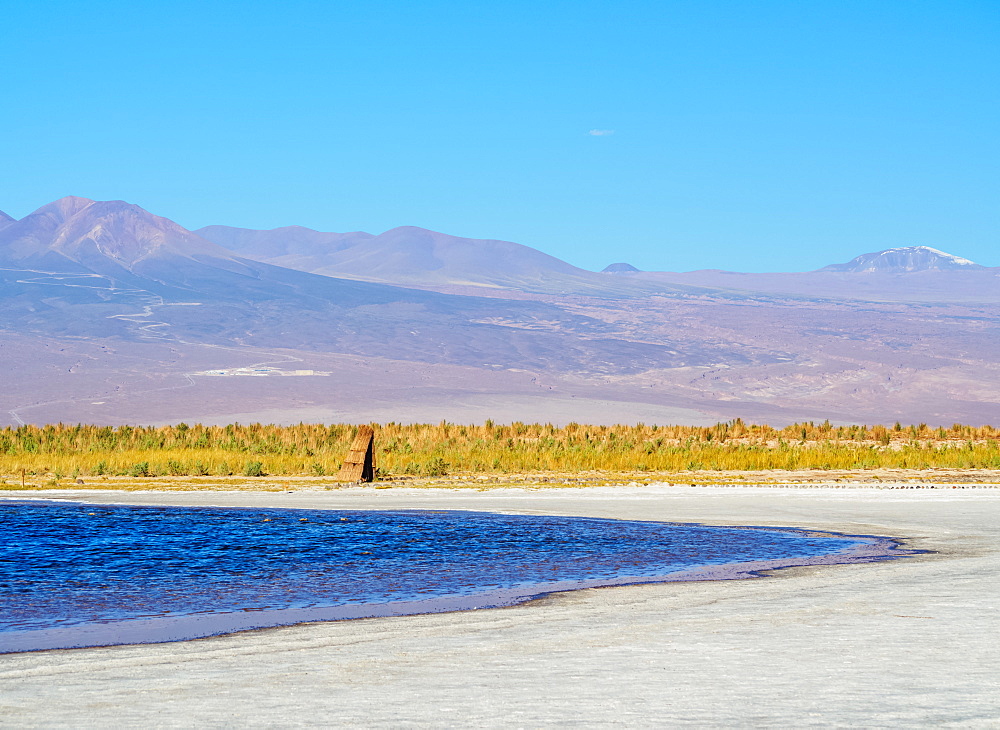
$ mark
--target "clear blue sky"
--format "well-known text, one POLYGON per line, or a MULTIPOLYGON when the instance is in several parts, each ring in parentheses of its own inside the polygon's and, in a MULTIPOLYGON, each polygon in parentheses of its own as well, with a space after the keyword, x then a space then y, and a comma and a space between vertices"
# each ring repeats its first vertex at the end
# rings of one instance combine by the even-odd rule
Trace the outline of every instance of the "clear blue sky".
POLYGON ((458 235, 518 241, 590 269, 625 260, 643 269, 806 270, 896 245, 930 245, 994 266, 1000 259, 1000 2, 883 0, 490 1, 192 2, 61 2, 0 0, 0 208, 17 218, 62 195, 128 200, 191 228, 215 223, 254 228, 299 224, 322 230, 379 232, 400 225, 416 225, 458 235))

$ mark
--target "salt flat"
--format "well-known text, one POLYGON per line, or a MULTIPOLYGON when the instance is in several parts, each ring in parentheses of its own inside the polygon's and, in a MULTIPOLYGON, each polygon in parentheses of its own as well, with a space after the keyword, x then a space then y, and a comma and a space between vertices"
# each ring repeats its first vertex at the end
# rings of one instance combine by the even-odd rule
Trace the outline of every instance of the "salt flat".
POLYGON ((443 726, 658 725, 735 726, 1000 727, 1000 657, 994 648, 1000 625, 1000 491, 992 489, 653 487, 470 490, 361 488, 283 492, 138 492, 78 491, 10 492, 11 497, 69 498, 96 502, 392 509, 465 509, 732 524, 789 526, 901 537, 908 546, 936 552, 893 562, 784 570, 764 579, 606 588, 556 595, 513 608, 296 626, 172 644, 45 652, 0 656, 0 726, 291 726, 314 725, 443 726))

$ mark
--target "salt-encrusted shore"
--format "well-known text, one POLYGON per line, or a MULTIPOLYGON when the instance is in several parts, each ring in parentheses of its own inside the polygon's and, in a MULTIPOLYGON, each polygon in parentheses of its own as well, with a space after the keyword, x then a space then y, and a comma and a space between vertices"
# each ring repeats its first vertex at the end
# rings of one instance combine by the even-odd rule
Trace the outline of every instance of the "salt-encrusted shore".
POLYGON ((597 487, 530 490, 382 489, 299 490, 290 492, 131 492, 75 490, 5 493, 4 497, 82 500, 109 503, 376 509, 465 509, 726 524, 785 526, 905 538, 907 547, 936 552, 889 562, 783 570, 766 579, 631 586, 572 592, 505 609, 303 625, 181 643, 0 655, 0 726, 172 726, 237 725, 532 726, 556 724, 889 726, 940 725, 995 727, 1000 725, 1000 654, 993 649, 1000 630, 1000 489, 887 489, 843 484, 833 487, 597 487))

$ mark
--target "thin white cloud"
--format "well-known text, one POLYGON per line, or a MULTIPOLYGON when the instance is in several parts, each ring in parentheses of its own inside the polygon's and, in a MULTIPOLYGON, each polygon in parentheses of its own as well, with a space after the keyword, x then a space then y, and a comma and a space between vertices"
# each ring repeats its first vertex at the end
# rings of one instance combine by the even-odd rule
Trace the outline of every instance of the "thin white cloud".
POLYGON ((600 129, 592 129, 587 133, 591 136, 609 136, 614 134, 616 130, 600 129))

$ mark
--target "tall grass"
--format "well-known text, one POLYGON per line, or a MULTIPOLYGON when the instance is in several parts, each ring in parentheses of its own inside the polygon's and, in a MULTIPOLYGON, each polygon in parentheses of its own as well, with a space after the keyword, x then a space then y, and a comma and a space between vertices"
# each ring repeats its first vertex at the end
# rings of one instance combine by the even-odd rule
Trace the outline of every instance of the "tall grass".
MULTIPOLYGON (((435 476, 448 472, 497 473, 603 471, 633 471, 948 468, 1000 469, 1000 432, 992 427, 953 426, 932 428, 924 424, 909 426, 836 426, 807 422, 779 429, 736 420, 707 427, 639 425, 597 426, 572 423, 564 427, 520 423, 465 426, 442 422, 436 425, 372 424, 375 429, 377 465, 382 474, 419 474, 435 476)), ((28 426, 0 429, 0 474, 52 474, 57 477, 108 475, 335 475, 357 429, 343 424, 282 426, 266 425, 119 427, 56 424, 42 427, 28 426)))

